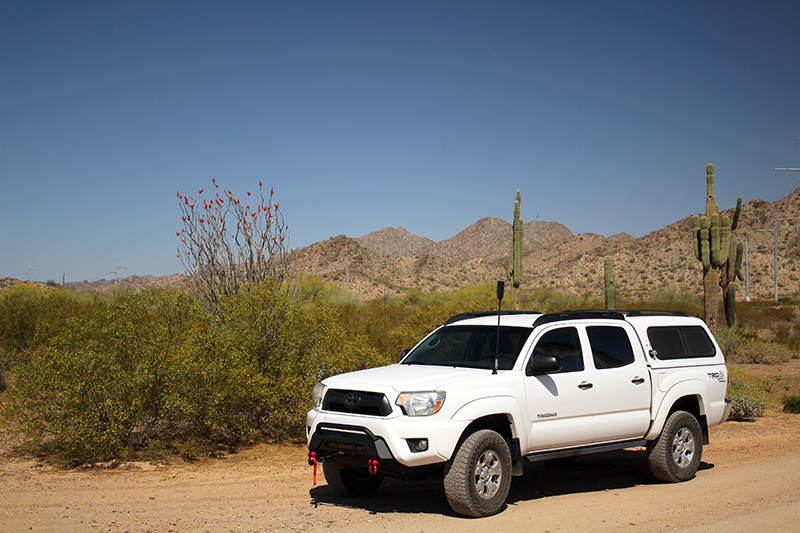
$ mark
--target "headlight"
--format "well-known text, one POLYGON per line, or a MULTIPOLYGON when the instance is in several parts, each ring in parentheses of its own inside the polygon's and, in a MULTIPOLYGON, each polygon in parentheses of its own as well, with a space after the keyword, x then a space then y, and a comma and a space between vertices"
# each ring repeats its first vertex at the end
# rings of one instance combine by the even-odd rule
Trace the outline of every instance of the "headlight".
POLYGON ((406 415, 411 416, 427 416, 432 415, 439 411, 442 406, 445 399, 445 393, 440 391, 430 391, 428 392, 405 392, 400 394, 396 401, 396 405, 400 406, 406 415))
POLYGON ((313 407, 315 410, 319 410, 322 404, 323 399, 324 395, 325 387, 322 383, 317 383, 314 388, 312 395, 313 403, 313 407))

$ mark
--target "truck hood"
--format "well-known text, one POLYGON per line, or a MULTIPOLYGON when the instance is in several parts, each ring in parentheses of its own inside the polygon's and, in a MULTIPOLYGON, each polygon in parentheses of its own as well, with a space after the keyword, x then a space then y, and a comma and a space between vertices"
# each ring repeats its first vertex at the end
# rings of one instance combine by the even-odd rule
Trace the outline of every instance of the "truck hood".
POLYGON ((323 383, 328 387, 343 389, 382 392, 393 390, 397 392, 406 392, 439 390, 452 383, 487 376, 492 370, 425 365, 411 365, 395 364, 387 366, 353 372, 336 376, 326 379, 323 383))

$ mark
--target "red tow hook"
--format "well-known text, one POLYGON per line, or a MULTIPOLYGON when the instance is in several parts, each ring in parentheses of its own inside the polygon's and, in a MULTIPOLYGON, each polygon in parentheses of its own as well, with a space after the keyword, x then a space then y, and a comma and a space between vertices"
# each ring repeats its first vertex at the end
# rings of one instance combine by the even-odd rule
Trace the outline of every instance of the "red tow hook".
POLYGON ((317 462, 316 452, 311 451, 308 455, 308 463, 313 466, 313 485, 316 486, 317 482, 317 466, 318 460, 317 462))
POLYGON ((374 459, 373 459, 369 461, 369 473, 373 476, 377 474, 379 465, 379 461, 374 459))

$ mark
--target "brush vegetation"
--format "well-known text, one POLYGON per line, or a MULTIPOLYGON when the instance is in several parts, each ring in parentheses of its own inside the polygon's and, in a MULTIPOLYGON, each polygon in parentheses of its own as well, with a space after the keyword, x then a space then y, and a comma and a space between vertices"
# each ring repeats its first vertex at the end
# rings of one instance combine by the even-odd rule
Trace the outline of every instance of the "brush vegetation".
MULTIPOLYGON (((40 454, 65 465, 142 458, 159 459, 176 455, 190 458, 209 453, 221 446, 245 445, 253 442, 302 439, 311 390, 316 382, 331 375, 396 362, 402 349, 412 347, 421 337, 456 313, 497 309, 493 284, 462 288, 448 294, 411 289, 401 296, 366 301, 313 277, 305 277, 278 288, 267 285, 247 288, 221 298, 212 311, 198 295, 180 290, 149 290, 104 296, 20 282, 0 293, 0 409, 3 433, 16 442, 16 451, 40 454)), ((792 313, 796 306, 752 305, 741 305, 738 328, 722 330, 718 335, 732 362, 774 363, 796 355, 800 325, 792 313), (767 342, 746 332, 749 322, 763 329, 773 328, 773 340, 767 342)), ((602 298, 563 293, 553 288, 543 287, 519 291, 521 309, 549 312, 568 309, 604 307, 602 298)), ((702 313, 703 299, 687 292, 665 291, 645 301, 618 300, 619 309, 657 308, 680 311, 696 316, 702 313)), ((748 379, 744 370, 732 370, 731 393, 743 397, 738 417, 749 418, 763 413, 763 386, 748 379)))

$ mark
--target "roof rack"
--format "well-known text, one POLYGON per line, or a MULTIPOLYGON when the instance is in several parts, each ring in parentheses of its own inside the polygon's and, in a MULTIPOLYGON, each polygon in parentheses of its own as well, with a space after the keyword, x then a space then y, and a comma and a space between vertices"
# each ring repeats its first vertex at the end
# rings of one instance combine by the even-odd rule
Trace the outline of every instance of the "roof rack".
POLYGON ((511 315, 540 314, 539 312, 533 311, 524 311, 508 310, 506 311, 494 311, 472 312, 461 313, 453 316, 446 321, 445 325, 450 324, 454 322, 471 318, 478 318, 482 317, 504 315, 502 316, 511 315))
POLYGON ((666 316, 686 316, 684 312, 678 311, 658 310, 654 310, 638 309, 636 310, 622 311, 630 317, 643 316, 657 316, 661 315, 666 316))
POLYGON ((537 318, 532 326, 536 327, 544 324, 566 320, 589 319, 605 319, 624 320, 625 316, 620 312, 616 310, 594 309, 586 310, 570 310, 561 312, 545 314, 537 318))

